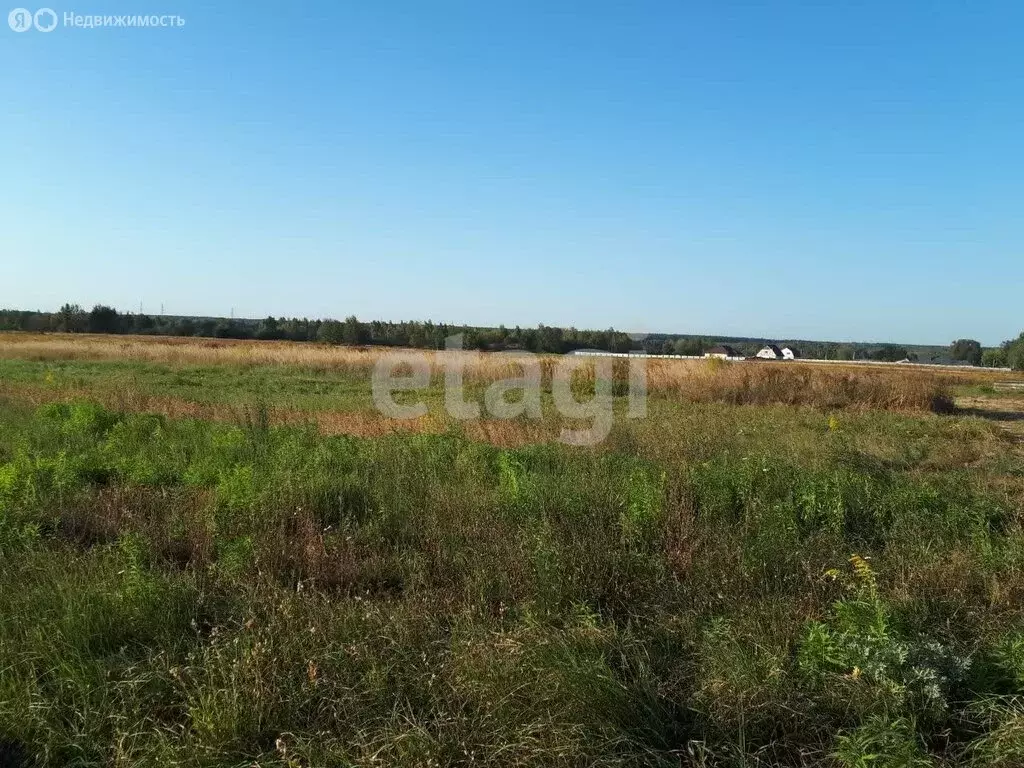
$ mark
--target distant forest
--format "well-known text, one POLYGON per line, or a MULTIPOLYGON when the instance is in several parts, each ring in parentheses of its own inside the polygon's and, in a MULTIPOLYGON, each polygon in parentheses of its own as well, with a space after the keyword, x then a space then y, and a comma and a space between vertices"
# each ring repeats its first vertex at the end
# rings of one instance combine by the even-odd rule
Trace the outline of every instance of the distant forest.
POLYGON ((11 331, 154 335, 235 339, 281 340, 353 345, 369 345, 437 349, 444 348, 446 339, 455 334, 463 334, 463 348, 493 351, 515 349, 559 354, 581 349, 594 349, 615 352, 643 351, 649 354, 699 356, 716 344, 729 344, 745 356, 752 356, 766 343, 786 344, 796 349, 801 357, 831 360, 915 361, 950 364, 1005 366, 1020 362, 1024 367, 1024 333, 1018 340, 985 350, 977 340, 959 339, 947 347, 920 345, 874 344, 668 334, 651 334, 640 337, 610 328, 606 330, 582 330, 539 325, 535 328, 458 326, 428 321, 361 321, 352 315, 343 320, 284 318, 246 319, 121 313, 111 307, 98 304, 88 311, 76 304, 65 304, 56 312, 0 310, 0 330, 11 331))

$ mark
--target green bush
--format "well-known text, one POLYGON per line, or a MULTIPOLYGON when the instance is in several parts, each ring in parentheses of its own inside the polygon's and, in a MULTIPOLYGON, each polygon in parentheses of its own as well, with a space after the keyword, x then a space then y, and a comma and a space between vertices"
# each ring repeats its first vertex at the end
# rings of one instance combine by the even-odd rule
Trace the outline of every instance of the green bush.
POLYGON ((834 756, 844 768, 932 768, 936 763, 925 755, 912 721, 904 718, 893 718, 877 715, 869 718, 857 728, 840 734, 837 738, 834 756))
POLYGON ((836 571, 832 575, 843 580, 848 596, 835 602, 828 622, 810 622, 799 650, 799 667, 812 681, 849 697, 849 704, 862 715, 900 713, 940 721, 948 715, 952 692, 968 678, 973 656, 968 652, 961 652, 933 638, 910 636, 901 630, 892 607, 881 596, 875 575, 867 561, 855 554, 851 559, 853 574, 849 578, 836 571))

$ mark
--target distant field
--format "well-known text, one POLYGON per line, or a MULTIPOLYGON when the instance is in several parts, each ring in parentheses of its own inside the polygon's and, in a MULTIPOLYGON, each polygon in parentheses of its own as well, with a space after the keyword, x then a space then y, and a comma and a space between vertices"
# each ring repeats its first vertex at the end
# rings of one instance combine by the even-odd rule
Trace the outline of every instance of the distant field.
MULTIPOLYGON (((312 412, 329 410, 370 411, 373 407, 369 384, 372 368, 383 357, 412 355, 430 360, 436 386, 427 399, 439 411, 441 374, 446 361, 456 360, 465 367, 466 384, 478 394, 491 382, 519 374, 519 367, 500 354, 471 352, 464 353, 341 347, 305 343, 47 334, 0 334, 0 364, 6 391, 39 398, 89 393, 128 408, 130 398, 167 403, 185 401, 210 407, 259 402, 276 410, 312 412)), ((910 368, 900 366, 754 363, 716 365, 705 360, 645 360, 647 385, 652 397, 672 401, 765 405, 809 405, 824 408, 874 408, 909 411, 948 410, 950 393, 957 387, 985 387, 1010 376, 989 371, 910 368)), ((547 385, 560 357, 539 356, 547 385)), ((625 382, 629 360, 615 359, 616 380, 625 382)))
MULTIPOLYGON (((280 365, 307 368, 363 370, 372 366, 379 356, 404 351, 385 347, 347 347, 307 342, 255 341, 183 337, 47 333, 43 334, 0 332, 0 357, 37 360, 131 360, 172 364, 197 364, 280 365)), ((1024 380, 1021 374, 965 367, 903 365, 868 361, 846 361, 833 363, 802 363, 813 367, 844 369, 852 367, 875 370, 882 369, 912 376, 940 374, 953 381, 964 382, 1000 380, 1008 377, 1024 380)), ((676 361, 657 358, 649 362, 656 368, 665 367, 675 370, 693 369, 703 363, 688 357, 676 361)), ((462 356, 480 366, 485 361, 500 360, 500 355, 465 351, 462 356)), ((785 366, 785 362, 759 361, 756 365, 785 366)), ((403 350, 410 353, 437 354, 424 350, 403 350)))
MULTIPOLYGON (((129 337, 4 334, 0 347, 0 766, 528 766, 1021 766, 1024 754, 1024 402, 991 386, 1012 376, 992 372, 650 360, 648 416, 626 418, 625 363, 615 364, 615 423, 606 441, 587 449, 561 445, 551 388, 559 358, 543 358, 544 419, 458 421, 446 413, 440 380, 447 353, 429 353, 436 380, 422 393, 428 415, 397 423, 376 412, 368 381, 373 366, 387 351, 287 343, 129 337)), ((465 352, 469 397, 519 370, 500 356, 465 352)), ((593 369, 584 367, 572 384, 581 399, 593 393, 593 369)))

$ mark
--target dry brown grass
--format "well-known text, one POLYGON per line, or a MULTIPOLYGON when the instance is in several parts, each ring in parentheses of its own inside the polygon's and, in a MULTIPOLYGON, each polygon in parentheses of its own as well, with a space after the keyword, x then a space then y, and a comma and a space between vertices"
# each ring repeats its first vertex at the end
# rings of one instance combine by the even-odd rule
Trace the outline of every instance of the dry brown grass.
MULTIPOLYGON (((28 384, 14 384, 0 381, 0 397, 36 406, 54 402, 90 400, 114 411, 157 414, 172 418, 197 419, 230 422, 244 421, 254 417, 245 407, 219 403, 203 403, 175 397, 153 395, 135 390, 107 390, 67 387, 56 389, 28 384)), ((379 437, 387 434, 417 432, 441 432, 444 428, 441 422, 429 415, 419 419, 402 420, 390 419, 373 412, 351 411, 309 411, 271 406, 261 406, 263 416, 273 425, 294 425, 314 423, 326 434, 345 434, 364 437, 379 437)))
POLYGON ((684 371, 677 367, 653 365, 649 370, 650 391, 673 395, 692 402, 716 402, 740 405, 808 405, 828 410, 858 408, 900 411, 950 412, 954 407, 948 391, 952 381, 947 375, 918 370, 875 369, 866 367, 846 368, 836 366, 801 364, 728 363, 697 361, 684 371))
MULTIPOLYGON (((324 435, 347 435, 359 437, 380 437, 393 434, 424 433, 440 434, 452 428, 453 422, 433 414, 414 419, 393 419, 374 411, 354 411, 332 410, 309 411, 285 407, 261 406, 259 415, 251 409, 220 403, 204 403, 173 397, 152 395, 134 390, 119 390, 115 391, 68 387, 56 389, 28 384, 16 384, 0 381, 0 397, 35 406, 56 402, 88 400, 118 412, 146 413, 175 418, 195 419, 236 423, 265 418, 268 424, 278 426, 313 424, 324 435)), ((505 447, 513 447, 555 440, 559 433, 559 424, 550 420, 529 422, 518 420, 482 419, 460 423, 461 428, 469 439, 505 447)))
POLYGON ((119 336, 84 334, 39 334, 1 333, 0 338, 0 358, 43 361, 60 360, 124 360, 189 365, 283 365, 327 369, 363 368, 372 366, 377 353, 367 349, 306 343, 150 336, 119 336))

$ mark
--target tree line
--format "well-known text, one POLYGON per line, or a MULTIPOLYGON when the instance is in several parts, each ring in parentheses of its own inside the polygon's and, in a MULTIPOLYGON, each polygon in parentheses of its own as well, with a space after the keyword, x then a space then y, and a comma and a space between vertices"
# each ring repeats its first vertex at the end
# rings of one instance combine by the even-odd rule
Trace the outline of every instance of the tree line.
MULTIPOLYGON (((352 345, 366 345, 442 349, 449 337, 461 333, 463 348, 493 351, 515 349, 557 354, 582 349, 687 356, 699 356, 718 343, 729 343, 745 356, 754 355, 767 340, 753 338, 707 337, 658 334, 636 337, 615 329, 587 330, 540 325, 535 328, 482 327, 417 321, 361 321, 353 315, 342 320, 274 317, 268 316, 263 320, 122 313, 111 307, 97 303, 90 311, 69 302, 55 312, 0 310, 0 330, 84 333, 154 335, 259 340, 281 340, 352 345)), ((922 362, 949 362, 1024 370, 1024 333, 1019 337, 987 350, 975 339, 957 339, 948 349, 932 348, 922 362)), ((922 355, 895 344, 870 345, 866 344, 801 341, 789 344, 799 350, 802 357, 830 360, 919 361, 922 355)))
POLYGON ((1008 367, 1016 371, 1024 371, 1024 331, 1017 338, 1005 341, 998 347, 986 349, 981 353, 981 364, 990 367, 1008 367))
POLYGON ((629 352, 638 346, 628 334, 614 329, 592 330, 565 329, 542 325, 535 328, 491 328, 418 321, 391 322, 385 321, 361 321, 352 315, 343 320, 275 317, 270 316, 262 320, 179 316, 152 316, 140 313, 121 313, 109 306, 97 305, 88 311, 75 304, 65 304, 56 312, 0 310, 0 330, 47 332, 156 335, 251 340, 280 340, 352 345, 373 345, 437 349, 443 349, 449 337, 462 334, 462 348, 478 350, 521 349, 537 352, 564 353, 579 349, 596 349, 615 352, 629 352))

